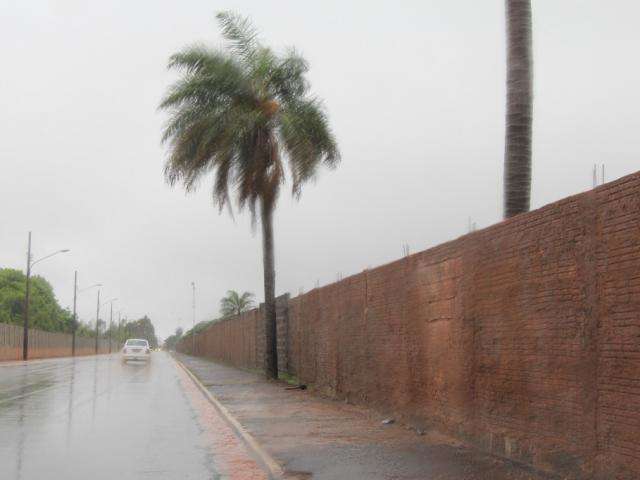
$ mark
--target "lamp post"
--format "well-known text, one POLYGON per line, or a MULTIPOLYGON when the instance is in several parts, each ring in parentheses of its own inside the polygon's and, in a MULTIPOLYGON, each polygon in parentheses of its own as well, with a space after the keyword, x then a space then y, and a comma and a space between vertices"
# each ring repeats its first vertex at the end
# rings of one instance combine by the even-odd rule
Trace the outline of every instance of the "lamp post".
POLYGON ((28 232, 28 239, 27 265, 26 280, 25 303, 24 310, 23 333, 23 360, 28 360, 28 339, 29 317, 30 284, 31 272, 33 266, 37 263, 60 253, 65 253, 71 251, 68 249, 59 250, 34 261, 31 260, 31 232, 28 232))
POLYGON ((119 345, 122 340, 122 314, 121 316, 122 310, 119 310, 118 313, 118 344, 119 342, 119 345))
POLYGON ((74 286, 73 307, 72 330, 72 354, 71 352, 72 357, 75 356, 76 341, 77 321, 77 314, 76 310, 77 304, 77 269, 74 272, 74 286))
POLYGON ((195 330, 196 308, 195 286, 195 282, 191 281, 192 291, 192 314, 193 318, 192 323, 193 323, 192 332, 192 355, 196 356, 195 355, 195 343, 196 345, 195 336, 196 334, 195 330))
POLYGON ((97 304, 96 317, 95 339, 95 353, 97 356, 98 352, 98 348, 99 328, 99 322, 100 300, 100 289, 98 289, 97 297, 97 301, 96 306, 97 304))
POLYGON ((75 356, 76 342, 76 335, 78 323, 77 320, 77 308, 76 310, 77 302, 77 294, 95 287, 99 287, 103 285, 99 284, 95 284, 90 286, 83 289, 78 290, 77 275, 77 269, 74 273, 74 289, 73 312, 72 339, 72 356, 75 356))
POLYGON ((99 346, 99 318, 100 306, 107 303, 117 300, 117 298, 113 298, 109 300, 104 302, 101 305, 100 300, 100 290, 98 290, 97 299, 96 323, 95 338, 95 354, 98 354, 99 346))
POLYGON ((113 318, 113 302, 117 300, 117 298, 116 298, 109 300, 110 306, 110 312, 109 333, 109 354, 113 353, 112 352, 112 348, 111 344, 112 338, 113 318))

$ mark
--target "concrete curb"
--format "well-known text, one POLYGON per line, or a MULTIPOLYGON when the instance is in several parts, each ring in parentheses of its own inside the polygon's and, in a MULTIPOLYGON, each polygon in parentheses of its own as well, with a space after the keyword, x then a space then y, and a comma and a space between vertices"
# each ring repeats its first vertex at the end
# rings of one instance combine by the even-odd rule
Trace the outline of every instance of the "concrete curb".
POLYGON ((270 479, 275 480, 279 480, 284 478, 284 471, 279 463, 273 457, 269 455, 255 439, 229 412, 211 393, 189 369, 186 365, 172 355, 173 360, 183 369, 205 396, 218 411, 259 462, 267 471, 270 479))

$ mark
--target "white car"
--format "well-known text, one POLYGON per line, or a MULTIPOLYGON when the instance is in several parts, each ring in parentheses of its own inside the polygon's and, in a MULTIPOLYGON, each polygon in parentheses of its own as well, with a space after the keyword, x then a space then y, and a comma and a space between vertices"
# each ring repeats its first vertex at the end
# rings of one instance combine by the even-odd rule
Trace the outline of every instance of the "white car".
POLYGON ((149 344, 147 340, 143 339, 128 339, 125 343, 122 351, 123 359, 124 361, 133 360, 141 360, 146 361, 150 360, 150 355, 151 353, 149 344))

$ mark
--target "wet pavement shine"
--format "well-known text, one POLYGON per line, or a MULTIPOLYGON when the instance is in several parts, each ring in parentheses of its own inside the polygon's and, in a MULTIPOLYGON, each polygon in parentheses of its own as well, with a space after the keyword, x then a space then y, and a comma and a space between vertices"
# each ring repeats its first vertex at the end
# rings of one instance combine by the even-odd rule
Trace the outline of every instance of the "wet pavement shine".
POLYGON ((150 363, 136 362, 123 363, 118 354, 0 364, 0 480, 85 479, 225 479, 229 478, 262 479, 267 477, 218 413, 171 357, 164 353, 153 353, 150 363))

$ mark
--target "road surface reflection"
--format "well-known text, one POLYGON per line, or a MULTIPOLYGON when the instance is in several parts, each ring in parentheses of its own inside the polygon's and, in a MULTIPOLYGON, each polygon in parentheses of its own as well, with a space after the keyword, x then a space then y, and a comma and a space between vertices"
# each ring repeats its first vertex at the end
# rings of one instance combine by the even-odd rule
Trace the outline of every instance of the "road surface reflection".
POLYGON ((198 418, 180 385, 176 364, 165 353, 154 353, 150 363, 121 363, 119 355, 57 359, 22 363, 0 364, 0 478, 26 480, 50 478, 81 479, 201 479, 217 477, 211 453, 198 418))

